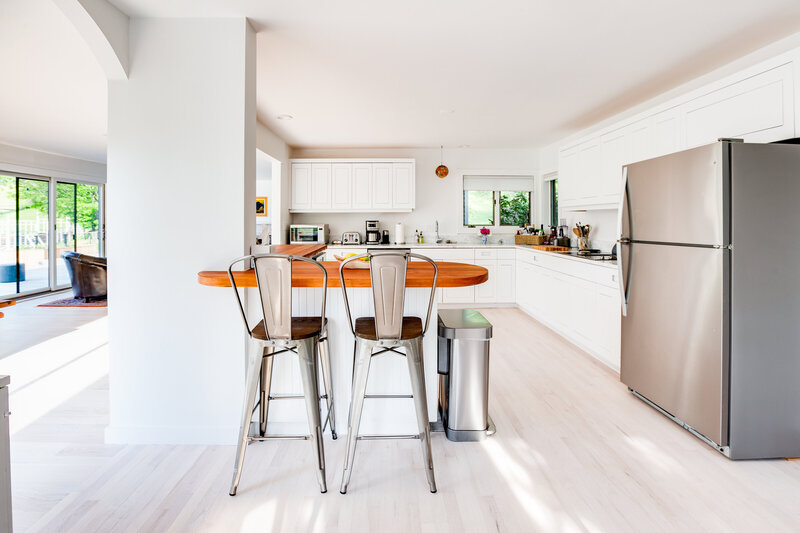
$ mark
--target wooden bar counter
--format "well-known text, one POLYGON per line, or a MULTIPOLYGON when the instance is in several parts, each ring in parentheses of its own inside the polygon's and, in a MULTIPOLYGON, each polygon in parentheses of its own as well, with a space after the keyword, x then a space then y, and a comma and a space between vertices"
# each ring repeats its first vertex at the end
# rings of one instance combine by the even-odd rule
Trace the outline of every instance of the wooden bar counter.
MULTIPOLYGON (((351 387, 354 340, 347 320, 339 277, 339 261, 319 262, 326 269, 328 276, 327 304, 328 336, 331 353, 336 415, 339 435, 346 433, 351 387)), ((477 285, 488 280, 488 269, 479 266, 461 263, 437 262, 439 273, 430 326, 423 340, 423 348, 428 408, 430 421, 436 421, 438 384, 437 365, 437 315, 442 289, 477 285)), ((373 399, 365 406, 362 418, 362 432, 369 434, 416 433, 417 424, 414 410, 410 403, 393 399, 373 399)), ((313 265, 298 261, 293 264, 292 281, 293 316, 317 316, 320 312, 322 273, 313 265)), ((370 369, 370 391, 382 394, 411 394, 407 364, 404 357, 389 353, 376 358, 370 369)), ((427 313, 433 269, 427 262, 410 261, 407 272, 404 315, 424 318, 427 313)), ((374 312, 369 268, 346 268, 345 274, 352 317, 372 316, 374 312)), ((303 402, 274 402, 269 411, 271 433, 303 433, 307 428, 303 402)), ((299 394, 302 390, 296 358, 280 356, 274 362, 272 388, 275 392, 299 394)), ((200 284, 212 287, 230 287, 227 270, 198 272, 197 279, 200 284)), ((273 252, 312 257, 324 250, 324 246, 284 246, 270 248, 273 252)), ((237 286, 246 287, 251 296, 255 296, 253 287, 257 287, 254 270, 234 271, 237 286)), ((248 314, 252 325, 262 317, 256 298, 250 297, 248 314)), ((236 313, 232 295, 230 306, 216 311, 222 313, 236 313)))
MULTIPOLYGON (((441 288, 473 286, 484 282, 488 279, 488 270, 483 267, 463 263, 437 262, 439 272, 437 286, 441 288)), ((292 287, 322 287, 322 275, 318 268, 302 262, 294 262, 292 269, 292 287)), ((406 287, 430 287, 434 269, 427 263, 414 261, 409 263, 406 280, 406 287)), ((345 268, 345 279, 348 287, 371 287, 369 268, 345 268)), ((222 271, 202 271, 198 273, 198 282, 203 285, 218 287, 230 287, 227 271, 222 271)), ((234 277, 238 287, 257 287, 253 269, 245 271, 234 271, 234 277)), ((328 272, 328 287, 340 287, 339 270, 340 262, 320 262, 328 272)))

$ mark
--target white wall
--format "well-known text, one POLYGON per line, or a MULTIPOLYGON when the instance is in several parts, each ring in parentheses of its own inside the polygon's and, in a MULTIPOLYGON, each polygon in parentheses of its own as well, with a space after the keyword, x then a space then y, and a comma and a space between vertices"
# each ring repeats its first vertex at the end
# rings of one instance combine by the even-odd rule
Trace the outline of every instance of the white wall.
POLYGON ((256 126, 256 143, 258 150, 272 157, 278 163, 274 165, 271 173, 272 185, 272 194, 270 201, 272 236, 274 244, 286 244, 288 235, 288 226, 290 222, 289 206, 291 201, 290 172, 289 164, 290 148, 284 141, 265 126, 259 122, 256 126))
POLYGON ((0 171, 15 172, 102 184, 106 182, 106 164, 74 158, 10 145, 0 144, 0 171))
POLYGON ((267 216, 255 216, 257 230, 257 234, 260 234, 258 226, 271 224, 271 215, 274 209, 274 205, 272 183, 272 175, 273 159, 257 149, 256 162, 256 197, 266 196, 268 199, 267 212, 267 216))
POLYGON ((252 201, 255 195, 255 34, 245 19, 132 19, 130 27, 130 79, 109 82, 108 167, 109 341, 110 357, 110 424, 105 435, 110 443, 234 443, 237 432, 243 389, 244 334, 230 289, 199 286, 196 279, 197 271, 223 269, 231 259, 243 254, 254 240, 255 224, 252 201))
MULTIPOLYGON (((365 158, 414 158, 416 162, 416 207, 412 213, 350 213, 292 214, 292 223, 329 223, 331 231, 331 239, 339 239, 343 231, 359 231, 364 239, 365 220, 378 219, 382 229, 387 229, 393 234, 395 222, 405 223, 406 241, 411 242, 415 229, 420 229, 427 238, 433 238, 435 220, 439 220, 439 232, 441 236, 462 241, 471 240, 477 242, 479 238, 478 229, 464 228, 463 223, 463 192, 460 173, 471 171, 522 171, 538 176, 536 170, 538 166, 537 151, 532 149, 444 149, 444 162, 451 172, 443 180, 435 176, 435 169, 441 163, 440 149, 297 149, 292 152, 292 158, 319 158, 338 157, 365 158)), ((508 240, 511 236, 495 234, 492 239, 504 238, 508 240)), ((513 233, 514 228, 508 228, 506 232, 513 233)))

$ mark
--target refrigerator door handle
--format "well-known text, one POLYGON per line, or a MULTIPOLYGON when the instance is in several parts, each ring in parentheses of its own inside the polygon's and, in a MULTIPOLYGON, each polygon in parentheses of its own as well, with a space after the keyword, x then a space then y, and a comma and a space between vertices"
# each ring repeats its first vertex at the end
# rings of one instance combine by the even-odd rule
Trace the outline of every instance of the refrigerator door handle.
MULTIPOLYGON (((625 165, 622 172, 622 189, 620 197, 620 203, 618 225, 618 268, 621 308, 622 316, 627 316, 627 282, 623 268, 624 255, 623 251, 625 246, 630 242, 630 238, 623 236, 623 218, 627 212, 628 196, 628 169, 625 165)), ((629 232, 631 230, 629 222, 629 232)), ((627 271, 630 272, 630 267, 627 271)))

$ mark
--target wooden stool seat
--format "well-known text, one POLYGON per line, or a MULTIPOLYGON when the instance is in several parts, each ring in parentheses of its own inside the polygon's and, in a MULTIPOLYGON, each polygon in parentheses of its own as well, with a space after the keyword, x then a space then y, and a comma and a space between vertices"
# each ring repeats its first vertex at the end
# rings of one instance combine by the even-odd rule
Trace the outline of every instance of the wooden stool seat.
MULTIPOLYGON (((292 317, 291 338, 295 340, 310 338, 321 334, 321 317, 292 317)), ((251 333, 253 337, 259 340, 268 340, 263 319, 253 329, 251 333)), ((325 322, 327 323, 327 318, 325 322)))
MULTIPOLYGON (((355 336, 368 340, 378 340, 376 330, 374 317, 363 317, 355 319, 355 336)), ((423 323, 421 319, 417 317, 403 317, 402 330, 400 340, 407 340, 421 337, 423 333, 423 323)))

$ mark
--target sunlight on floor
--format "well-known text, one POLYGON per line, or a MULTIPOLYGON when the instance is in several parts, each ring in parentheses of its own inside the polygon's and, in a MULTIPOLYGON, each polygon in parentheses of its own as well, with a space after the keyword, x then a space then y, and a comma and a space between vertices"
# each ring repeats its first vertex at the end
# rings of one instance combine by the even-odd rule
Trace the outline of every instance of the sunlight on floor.
POLYGON ((15 434, 45 414, 90 385, 108 373, 107 340, 107 317, 102 317, 67 333, 49 339, 0 360, 0 373, 13 376, 9 389, 13 415, 10 419, 11 435, 15 434))
MULTIPOLYGON (((500 475, 522 507, 540 530, 551 531, 557 531, 557 518, 551 509, 535 495, 535 488, 527 468, 517 462, 504 447, 507 443, 497 439, 486 439, 482 444, 487 451, 487 456, 491 459, 500 475)), ((560 531, 580 531, 579 527, 569 528, 560 531)))
POLYGON ((683 470, 683 466, 664 450, 658 447, 655 443, 648 439, 641 437, 626 435, 625 442, 629 445, 644 458, 655 468, 664 473, 675 473, 683 470))

